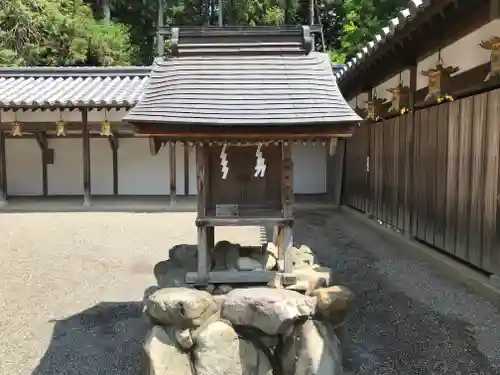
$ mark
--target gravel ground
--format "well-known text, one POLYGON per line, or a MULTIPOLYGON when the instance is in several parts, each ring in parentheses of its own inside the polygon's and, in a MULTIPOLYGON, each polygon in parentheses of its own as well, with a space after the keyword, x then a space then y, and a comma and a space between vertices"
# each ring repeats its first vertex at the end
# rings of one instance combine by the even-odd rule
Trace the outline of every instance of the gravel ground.
MULTIPOLYGON (((66 375, 138 375, 140 344, 146 328, 140 316, 140 301, 144 289, 153 283, 152 266, 165 257, 169 248, 180 243, 195 244, 194 213, 133 214, 129 213, 56 213, 22 214, 0 213, 0 332, 0 375, 66 375)), ((500 374, 500 311, 486 301, 465 291, 459 284, 434 274, 421 262, 410 259, 399 251, 401 242, 344 214, 326 213, 322 214, 299 214, 295 230, 296 241, 310 246, 317 253, 317 262, 334 268, 335 282, 349 285, 359 297, 348 325, 353 341, 350 365, 356 374, 385 375, 500 374)), ((216 237, 247 244, 258 243, 262 233, 258 228, 221 228, 216 237)))
POLYGON ((500 374, 500 309, 477 296, 467 292, 460 284, 433 273, 425 263, 409 258, 407 252, 399 251, 405 243, 391 235, 363 223, 350 215, 339 213, 299 215, 295 228, 295 241, 309 245, 315 251, 317 262, 334 269, 334 282, 350 286, 357 296, 356 306, 348 322, 348 328, 352 338, 351 359, 350 366, 356 374, 385 375, 409 374, 414 375, 491 375, 500 374))

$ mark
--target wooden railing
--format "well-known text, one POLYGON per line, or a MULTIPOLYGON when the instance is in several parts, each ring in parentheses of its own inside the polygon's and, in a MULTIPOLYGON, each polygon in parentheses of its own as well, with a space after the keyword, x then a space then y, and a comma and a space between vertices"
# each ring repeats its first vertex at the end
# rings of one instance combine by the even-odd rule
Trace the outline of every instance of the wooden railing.
POLYGON ((500 195, 500 88, 439 105, 420 109, 412 113, 373 123, 366 123, 357 128, 352 139, 347 141, 343 196, 343 203, 373 216, 379 220, 488 272, 500 274, 500 211, 497 206, 500 195))

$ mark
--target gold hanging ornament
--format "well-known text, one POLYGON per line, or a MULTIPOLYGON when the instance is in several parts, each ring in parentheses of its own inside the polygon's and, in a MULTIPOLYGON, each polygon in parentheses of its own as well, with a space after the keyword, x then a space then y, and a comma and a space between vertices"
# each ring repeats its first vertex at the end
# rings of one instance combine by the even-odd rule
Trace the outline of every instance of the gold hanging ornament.
POLYGON ((21 125, 18 121, 14 121, 12 124, 11 131, 11 136, 16 137, 21 137, 22 135, 22 130, 21 125))
POLYGON ((449 94, 451 82, 451 75, 459 71, 461 69, 456 66, 445 66, 441 57, 441 53, 439 50, 438 56, 438 60, 435 67, 422 72, 420 73, 428 78, 428 93, 425 99, 425 102, 431 102, 433 101, 439 103, 453 101, 453 97, 449 94))
POLYGON ((372 99, 365 102, 368 104, 367 118, 365 119, 377 122, 382 120, 382 118, 384 115, 384 106, 387 102, 386 99, 377 97, 377 93, 374 89, 372 99))
POLYGON ((399 82, 397 86, 393 88, 389 88, 387 91, 391 93, 392 97, 391 98, 391 106, 389 110, 390 113, 398 113, 402 115, 409 112, 408 108, 409 100, 409 87, 404 85, 402 78, 402 74, 400 71, 399 78, 399 82))
POLYGON ((107 119, 107 111, 105 108, 104 112, 105 118, 103 122, 101 123, 100 134, 101 136, 105 136, 107 137, 111 135, 111 124, 107 119))
POLYGON ((490 40, 482 41, 479 45, 481 48, 491 51, 490 60, 490 71, 484 81, 488 81, 494 78, 500 77, 500 37, 495 36, 488 39, 490 40))
POLYGON ((57 137, 61 136, 65 136, 66 134, 65 123, 62 121, 58 121, 56 124, 56 135, 57 137))

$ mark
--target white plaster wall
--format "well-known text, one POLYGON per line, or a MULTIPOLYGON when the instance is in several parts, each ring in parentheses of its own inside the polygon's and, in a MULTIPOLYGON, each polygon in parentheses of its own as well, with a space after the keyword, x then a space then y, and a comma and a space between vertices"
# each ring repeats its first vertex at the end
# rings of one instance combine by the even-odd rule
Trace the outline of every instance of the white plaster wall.
POLYGON ((301 145, 303 144, 293 144, 291 150, 294 169, 294 175, 293 188, 295 194, 319 194, 326 193, 326 151, 324 146, 317 144, 314 146, 311 144, 301 145))
MULTIPOLYGON (((486 40, 493 36, 499 35, 500 27, 500 20, 494 20, 456 42, 444 48, 441 52, 441 56, 445 65, 452 65, 459 66, 460 70, 457 74, 467 71, 477 66, 490 62, 490 51, 482 49, 479 44, 482 40, 486 40)), ((419 62, 417 74, 417 90, 427 86, 428 78, 420 74, 422 70, 426 70, 435 66, 438 58, 437 50, 436 53, 419 62)))
POLYGON ((90 143, 91 178, 91 194, 96 195, 113 195, 113 172, 112 151, 107 138, 91 138, 90 143))
POLYGON ((14 139, 10 138, 6 140, 6 156, 7 178, 7 193, 14 196, 19 195, 24 196, 43 195, 42 171, 41 152, 38 144, 35 139, 20 138, 14 139))
POLYGON ((196 172, 196 148, 194 147, 190 147, 189 162, 189 194, 192 195, 197 195, 197 191, 196 172))
POLYGON ((118 176, 119 194, 126 195, 167 195, 170 193, 169 170, 169 152, 168 147, 162 147, 156 156, 150 155, 149 138, 121 138, 118 152, 118 176))
POLYGON ((47 165, 48 183, 48 195, 79 195, 83 194, 83 188, 82 141, 78 138, 62 138, 48 139, 48 147, 54 149, 54 164, 47 165))

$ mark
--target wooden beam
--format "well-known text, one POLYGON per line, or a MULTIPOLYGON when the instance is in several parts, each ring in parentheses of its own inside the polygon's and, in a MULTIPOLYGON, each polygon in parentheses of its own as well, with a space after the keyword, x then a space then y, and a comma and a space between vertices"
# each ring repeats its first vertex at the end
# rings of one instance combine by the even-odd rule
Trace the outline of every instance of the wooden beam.
POLYGON ((207 162, 208 155, 206 147, 200 146, 196 146, 196 164, 197 172, 196 170, 197 182, 197 214, 198 218, 202 218, 206 217, 207 211, 208 189, 208 167, 207 162))
POLYGON ((37 132, 33 134, 39 146, 41 152, 42 170, 42 180, 43 196, 48 196, 48 170, 47 172, 48 166, 48 160, 49 154, 47 137, 45 132, 37 132))
MULTIPOLYGON (((237 283, 249 284, 260 283, 265 284, 275 279, 277 272, 271 271, 254 270, 252 271, 215 271, 207 273, 207 282, 213 284, 239 284, 237 283)), ((193 272, 187 272, 185 280, 187 284, 198 284, 200 279, 199 273, 193 272)))
POLYGON ((162 146, 162 145, 161 141, 156 138, 151 136, 149 139, 150 151, 150 152, 152 156, 156 156, 161 148, 162 146))
POLYGON ((172 206, 175 204, 176 200, 176 146, 176 142, 170 142, 169 147, 169 164, 170 186, 170 205, 172 206))
POLYGON ((338 207, 340 207, 341 203, 342 186, 344 171, 344 166, 345 150, 346 140, 338 140, 335 154, 333 155, 334 163, 334 169, 335 173, 334 178, 333 198, 333 203, 338 207))
POLYGON ((113 181, 113 195, 118 195, 119 188, 118 183, 118 156, 117 152, 119 147, 119 143, 116 132, 114 133, 108 137, 108 139, 112 152, 112 159, 113 181))
POLYGON ((349 128, 344 131, 338 132, 323 132, 313 133, 309 132, 271 133, 232 133, 234 134, 228 133, 179 133, 160 131, 156 132, 151 130, 143 129, 138 129, 138 134, 145 134, 152 135, 152 138, 157 137, 163 137, 170 140, 191 140, 204 141, 216 139, 225 139, 244 140, 248 139, 269 140, 295 139, 300 140, 306 139, 323 138, 328 139, 332 137, 341 138, 347 138, 352 137, 352 133, 356 125, 354 122, 353 124, 349 124, 349 128))
POLYGON ((91 206, 91 180, 90 157, 90 141, 89 132, 88 115, 88 111, 84 109, 81 111, 82 117, 82 140, 83 162, 83 189, 84 187, 83 204, 85 206, 91 206))
POLYGON ((0 131, 0 206, 7 204, 7 183, 6 162, 6 156, 5 133, 2 131, 0 131))

